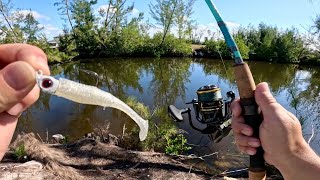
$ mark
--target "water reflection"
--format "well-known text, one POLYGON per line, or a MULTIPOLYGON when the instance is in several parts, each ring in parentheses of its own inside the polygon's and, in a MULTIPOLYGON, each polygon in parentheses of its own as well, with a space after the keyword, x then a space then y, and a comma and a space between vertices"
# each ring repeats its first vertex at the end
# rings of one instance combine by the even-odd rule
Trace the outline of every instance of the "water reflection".
POLYGON ((150 83, 150 90, 154 92, 154 105, 160 107, 164 107, 174 103, 178 97, 185 99, 186 84, 190 82, 189 78, 190 74, 189 69, 191 63, 191 59, 178 59, 180 60, 172 59, 174 60, 166 59, 163 60, 159 59, 153 65, 151 72, 153 77, 150 83))
MULTIPOLYGON (((170 104, 175 104, 178 108, 186 107, 185 102, 189 101, 196 97, 196 90, 203 85, 212 84, 218 85, 222 90, 223 95, 230 90, 237 91, 233 76, 232 61, 225 61, 224 64, 219 60, 201 59, 196 60, 188 59, 101 59, 94 63, 90 62, 74 62, 63 65, 58 65, 51 67, 52 74, 58 78, 62 77, 77 81, 86 84, 95 85, 96 81, 96 77, 83 72, 81 69, 97 72, 99 81, 97 87, 107 91, 122 99, 132 95, 139 101, 149 106, 151 110, 157 108, 165 108, 170 104)), ((108 109, 104 110, 100 107, 87 105, 82 105, 57 97, 42 93, 39 101, 25 112, 20 119, 18 126, 18 131, 33 131, 44 137, 47 130, 50 134, 60 133, 69 135, 71 139, 77 139, 81 137, 86 133, 91 132, 95 127, 104 126, 110 122, 110 127, 111 133, 117 134, 121 134, 124 123, 129 128, 136 125, 123 113, 114 109, 108 109)), ((272 64, 264 62, 249 62, 256 83, 263 81, 268 82, 274 94, 279 102, 300 118, 303 121, 304 133, 307 140, 311 136, 313 127, 315 134, 312 143, 313 148, 320 152, 319 138, 317 135, 320 127, 319 122, 319 99, 320 69, 315 67, 299 67, 295 65, 279 64, 272 64)), ((199 143, 203 135, 191 129, 187 123, 183 123, 178 126, 189 133, 189 141, 194 144, 199 143)), ((230 143, 230 138, 229 141, 223 141, 222 144, 226 144, 230 143)))

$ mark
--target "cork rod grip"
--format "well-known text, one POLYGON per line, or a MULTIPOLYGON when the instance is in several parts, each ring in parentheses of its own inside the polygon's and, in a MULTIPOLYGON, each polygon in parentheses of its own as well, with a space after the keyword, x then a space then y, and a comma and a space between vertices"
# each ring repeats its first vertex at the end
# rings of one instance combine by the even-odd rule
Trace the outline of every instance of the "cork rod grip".
MULTIPOLYGON (((242 63, 244 64, 239 64, 234 66, 234 73, 240 96, 240 101, 242 108, 242 112, 246 123, 252 127, 254 132, 253 137, 259 138, 259 128, 262 121, 262 117, 258 114, 258 107, 255 101, 254 93, 256 86, 249 67, 246 63, 242 63)), ((265 163, 263 156, 263 151, 262 147, 258 147, 256 155, 250 156, 249 179, 254 180, 262 180, 266 178, 265 163)))

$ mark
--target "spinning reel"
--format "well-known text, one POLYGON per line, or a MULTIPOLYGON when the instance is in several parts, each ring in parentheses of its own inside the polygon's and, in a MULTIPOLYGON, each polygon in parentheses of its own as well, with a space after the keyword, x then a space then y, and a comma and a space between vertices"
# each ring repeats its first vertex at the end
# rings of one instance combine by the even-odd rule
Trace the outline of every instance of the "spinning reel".
POLYGON ((188 113, 189 122, 192 128, 204 134, 208 134, 211 140, 215 142, 221 142, 222 138, 228 135, 231 129, 231 111, 230 106, 231 102, 235 99, 235 95, 233 91, 230 91, 226 93, 228 100, 223 100, 221 93, 220 88, 214 85, 205 85, 207 86, 200 87, 197 91, 198 100, 194 99, 190 102, 185 104, 192 104, 195 112, 196 120, 202 124, 206 125, 206 128, 200 129, 194 125, 191 116, 191 108, 180 109, 176 108, 173 104, 168 107, 169 114, 175 121, 180 122, 184 120, 182 114, 188 113))

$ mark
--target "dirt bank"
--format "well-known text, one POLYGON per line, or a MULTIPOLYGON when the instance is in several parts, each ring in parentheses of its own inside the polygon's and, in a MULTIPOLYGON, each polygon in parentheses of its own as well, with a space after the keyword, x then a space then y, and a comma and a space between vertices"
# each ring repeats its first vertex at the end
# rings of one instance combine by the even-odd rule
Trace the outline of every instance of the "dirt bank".
POLYGON ((50 144, 44 144, 35 138, 34 134, 19 135, 12 145, 12 148, 17 148, 23 143, 29 159, 36 160, 25 164, 12 163, 13 157, 12 152, 7 154, 3 162, 0 166, 1 175, 1 179, 9 179, 20 174, 20 178, 28 179, 28 173, 31 179, 107 179, 209 179, 214 176, 182 162, 190 157, 183 157, 183 156, 172 158, 162 153, 132 151, 121 148, 110 143, 103 143, 90 139, 83 139, 71 144, 64 145, 58 144, 54 145, 50 144))
POLYGON ((64 145, 60 144, 44 144, 37 139, 33 133, 23 135, 19 135, 16 140, 12 143, 12 148, 16 149, 23 144, 28 160, 34 160, 26 163, 17 163, 12 152, 7 153, 2 163, 0 163, 0 179, 10 180, 13 179, 48 179, 52 180, 59 179, 115 179, 231 179, 207 171, 201 163, 201 158, 190 156, 168 156, 162 153, 150 152, 143 152, 127 150, 114 145, 113 142, 103 143, 88 138, 82 139, 73 143, 64 145))

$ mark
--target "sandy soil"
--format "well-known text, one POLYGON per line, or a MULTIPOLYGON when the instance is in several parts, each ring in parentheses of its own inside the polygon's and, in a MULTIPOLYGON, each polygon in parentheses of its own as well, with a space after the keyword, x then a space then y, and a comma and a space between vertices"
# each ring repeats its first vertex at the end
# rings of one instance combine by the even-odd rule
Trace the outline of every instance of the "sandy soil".
POLYGON ((182 156, 173 158, 162 153, 129 151, 109 143, 103 143, 90 139, 83 139, 71 144, 65 145, 58 144, 54 145, 50 144, 44 144, 35 138, 34 134, 27 134, 18 137, 12 145, 13 149, 17 147, 22 143, 24 144, 28 157, 34 161, 28 162, 23 164, 17 163, 13 163, 12 153, 8 153, 3 161, 0 165, 0 179, 14 179, 18 177, 22 179, 111 179, 210 179, 214 176, 184 163, 181 161, 193 159, 191 158, 182 156))
POLYGON ((16 148, 23 143, 29 160, 33 160, 25 163, 15 163, 12 152, 7 153, 4 159, 0 165, 0 180, 26 179, 29 180, 48 179, 52 180, 61 179, 84 179, 89 180, 93 179, 97 180, 102 179, 175 179, 231 179, 222 176, 213 171, 209 171, 204 162, 201 158, 190 156, 168 156, 162 153, 133 151, 124 149, 117 146, 112 143, 103 143, 87 138, 77 141, 71 144, 62 145, 60 144, 45 144, 36 139, 34 134, 19 135, 12 144, 12 148, 16 148))

